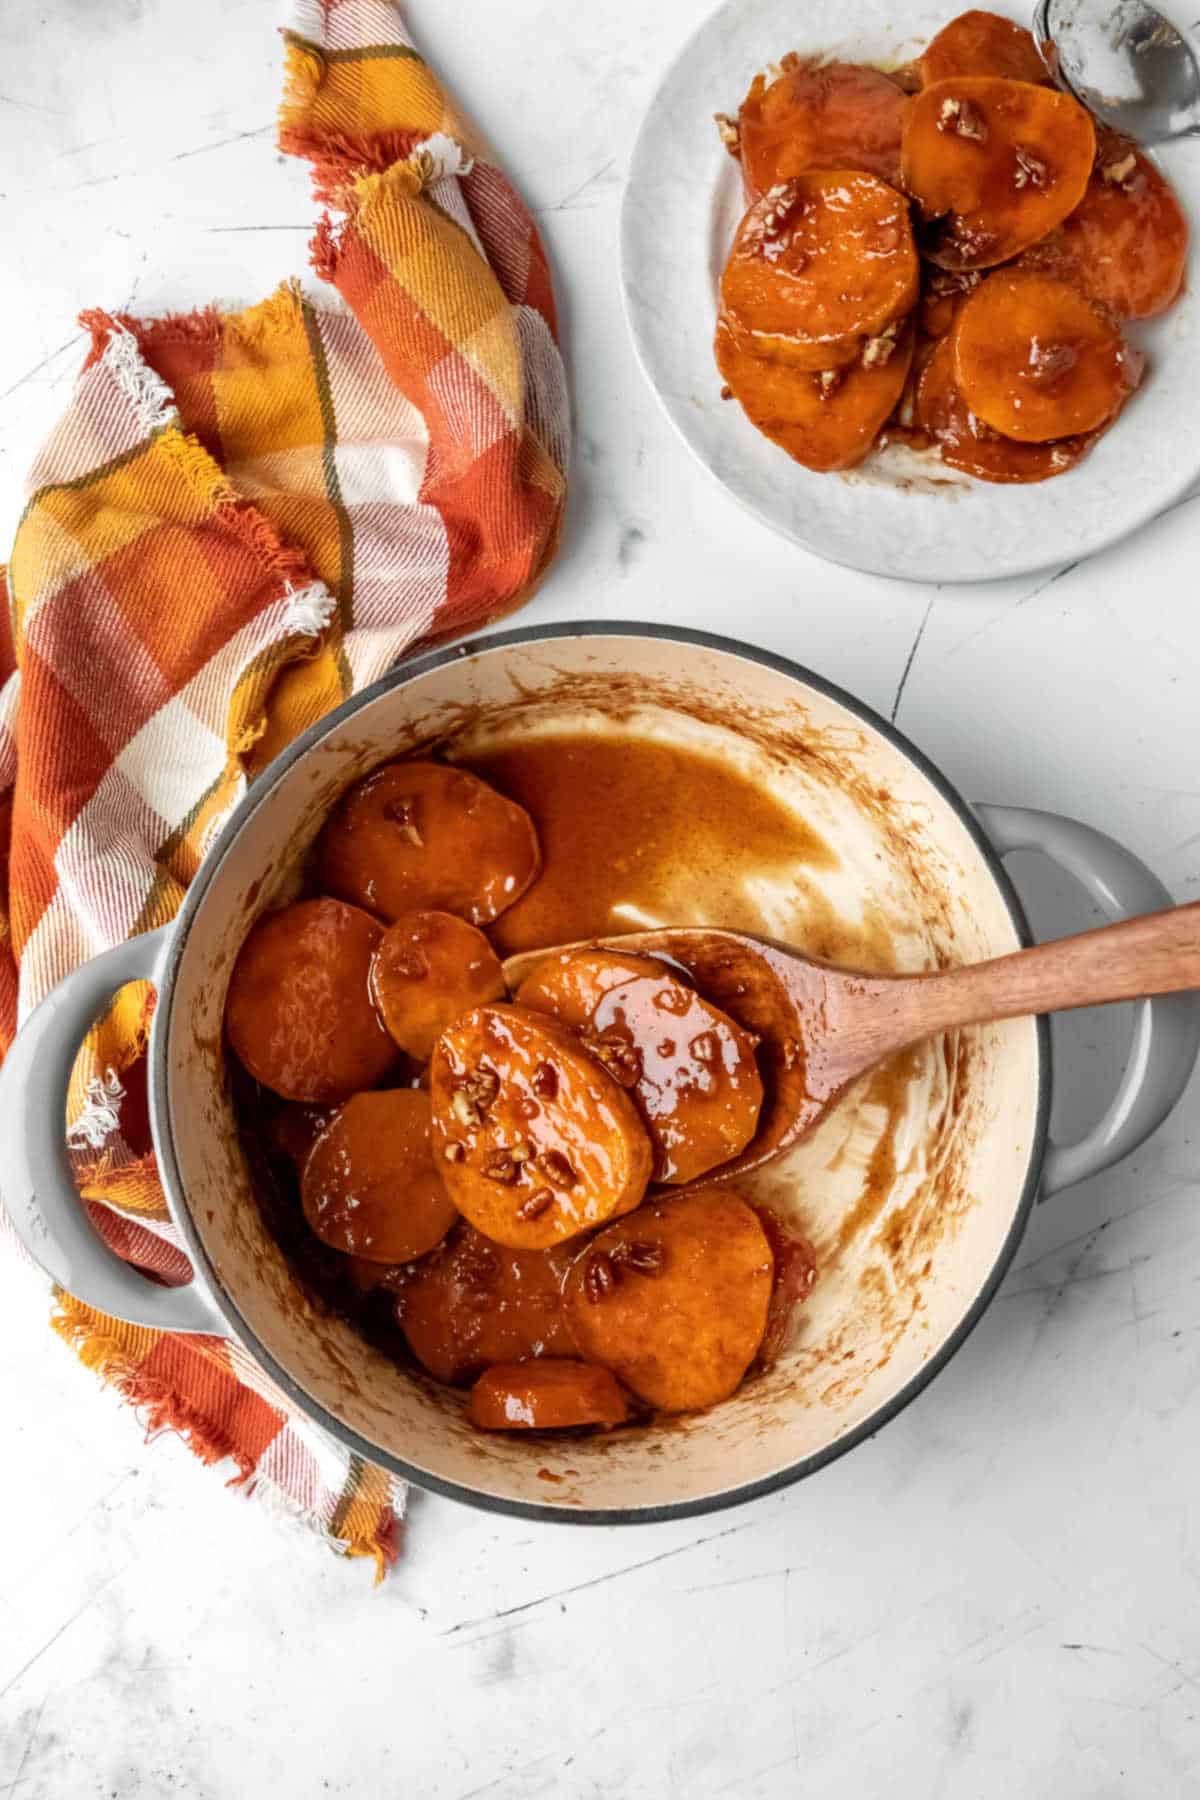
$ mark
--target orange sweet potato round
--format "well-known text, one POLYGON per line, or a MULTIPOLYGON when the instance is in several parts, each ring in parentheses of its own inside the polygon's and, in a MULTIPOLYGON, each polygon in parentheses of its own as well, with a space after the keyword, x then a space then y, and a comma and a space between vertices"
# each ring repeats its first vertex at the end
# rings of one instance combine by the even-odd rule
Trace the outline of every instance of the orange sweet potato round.
POLYGON ((428 1253, 443 1239, 458 1215, 431 1155, 429 1098, 418 1091, 402 1089, 355 1094, 339 1111, 311 1149, 304 1166, 300 1193, 305 1216, 315 1235, 332 1248, 376 1263, 401 1264, 428 1253))
POLYGON ((382 1080, 396 1059, 396 1048, 374 1012, 369 990, 370 963, 383 935, 380 925, 363 910, 333 898, 300 901, 257 920, 234 965, 226 1002, 225 1027, 233 1050, 252 1077, 284 1098, 306 1102, 339 1101, 382 1080))
POLYGON ((1178 297, 1185 277, 1189 240, 1188 222, 1173 189, 1158 168, 1128 139, 1099 127, 1095 165, 1082 201, 1054 232, 1024 253, 1020 266, 1041 269, 1069 281, 1089 298, 1109 308, 1118 317, 1139 319, 1163 313, 1178 297))
POLYGON ((962 306, 952 335, 955 381, 969 410, 1005 437, 1039 444, 1093 430, 1114 416, 1137 381, 1139 360, 1128 350, 1117 327, 1067 283, 1034 272, 1000 273, 991 275, 962 306))
POLYGON ((914 424, 936 441, 944 462, 980 479, 995 483, 1037 483, 1063 473, 1084 457, 1098 434, 1064 438, 1052 443, 1019 442, 1003 437, 971 413, 955 386, 953 348, 948 338, 941 338, 925 366, 917 388, 914 424))
POLYGON ((576 1235, 636 1207, 645 1192, 652 1168, 652 1147, 634 1104, 613 1076, 585 1051, 572 1031, 550 1016, 516 1006, 485 1006, 463 1016, 443 1033, 435 1049, 430 1072, 434 1145, 451 1196, 459 1210, 489 1239, 517 1248, 542 1248, 576 1235))
POLYGON ((538 1011, 551 1013, 567 1025, 578 1027, 589 1023, 597 1005, 610 989, 640 975, 665 973, 666 965, 654 957, 599 949, 580 949, 560 952, 537 966, 518 987, 514 997, 517 1003, 538 1011))
POLYGON ((504 996, 505 986, 501 965, 486 938, 477 928, 451 914, 429 911, 407 914, 388 929, 374 958, 371 974, 372 993, 380 1015, 394 1041, 418 1061, 427 1060, 441 1031, 461 1014, 478 1005, 504 996))
POLYGON ((764 1335, 772 1291, 773 1255, 756 1213, 732 1191, 714 1190, 666 1201, 652 1201, 596 1236, 574 1261, 564 1287, 567 1322, 581 1356, 610 1368, 628 1388, 659 1411, 697 1411, 732 1395, 758 1352, 764 1335))
POLYGON ((577 1354, 563 1311, 562 1284, 573 1257, 573 1247, 519 1251, 497 1246, 463 1220, 437 1249, 414 1266, 398 1298, 398 1315, 412 1354, 437 1380, 456 1385, 473 1381, 486 1366, 544 1356, 570 1358, 577 1354))
POLYGON ((836 61, 825 63, 792 55, 785 57, 774 81, 758 75, 742 104, 737 121, 738 148, 748 196, 756 198, 782 182, 811 169, 849 169, 870 173, 895 187, 899 178, 901 126, 905 95, 896 82, 880 70, 867 66, 836 61))
POLYGON ((637 1079, 629 1090, 645 1123, 654 1151, 654 1180, 672 1185, 691 1181, 737 1156, 755 1136, 764 1090, 755 1055, 757 1038, 670 973, 636 977, 610 989, 595 1008, 586 1041, 603 1060, 616 1054, 615 1069, 627 1068, 637 1079))
POLYGON ((526 811, 468 772, 437 763, 397 761, 378 770, 343 795, 318 837, 314 862, 321 886, 392 921, 410 912, 429 909, 453 913, 477 925, 488 923, 514 903, 538 877, 541 859, 535 828, 526 811))
POLYGON ((921 247, 927 258, 946 268, 978 269, 1004 262, 1048 234, 1078 205, 1088 185, 1095 151, 1095 134, 1090 114, 1072 98, 1049 88, 986 76, 962 76, 935 83, 913 98, 906 113, 902 149, 902 182, 931 226, 921 247))
POLYGON ((853 361, 863 338, 873 336, 912 308, 917 299, 919 272, 908 207, 902 196, 874 176, 845 169, 803 172, 772 189, 748 210, 739 228, 721 280, 720 298, 723 323, 744 348, 807 369, 826 369, 853 361))
POLYGON ((1047 72, 1032 34, 1014 21, 991 12, 972 9, 952 19, 932 40, 916 64, 925 88, 947 79, 967 75, 988 76, 1035 84, 1046 81, 1047 72))
POLYGON ((905 327, 895 339, 888 332, 872 341, 884 355, 868 367, 861 355, 851 367, 810 374, 758 356, 737 342, 722 322, 718 327, 715 349, 718 367, 731 392, 757 429, 801 464, 818 471, 853 467, 865 459, 903 391, 913 351, 913 331, 905 327))
POLYGON ((543 1359, 529 1362, 496 1365, 486 1370, 472 1388, 468 1405, 469 1418, 478 1428, 494 1430, 538 1430, 593 1426, 611 1427, 626 1421, 629 1405, 615 1377, 606 1369, 573 1360, 543 1359))

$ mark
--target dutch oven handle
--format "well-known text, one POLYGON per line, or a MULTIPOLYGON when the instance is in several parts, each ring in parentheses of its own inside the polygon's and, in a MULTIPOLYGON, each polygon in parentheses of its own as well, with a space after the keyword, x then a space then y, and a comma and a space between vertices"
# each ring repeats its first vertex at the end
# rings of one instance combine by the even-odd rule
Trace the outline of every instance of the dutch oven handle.
POLYGON ((57 1285, 93 1309, 129 1323, 175 1332, 229 1335, 229 1329, 198 1281, 182 1287, 163 1287, 144 1276, 110 1249, 91 1226, 72 1177, 66 1137, 66 1105, 72 1068, 85 1036, 122 986, 139 978, 156 982, 168 947, 172 926, 134 938, 87 962, 63 981, 23 1024, 0 1069, 0 1198, 25 1247, 57 1285))
MULTIPOLYGON (((1044 1164, 1041 1195, 1044 1199, 1113 1166, 1141 1145, 1166 1120, 1185 1090, 1200 1053, 1200 992, 1188 992, 1144 999, 1135 1003, 1134 1030, 1128 1061, 1116 1094, 1099 1123, 1075 1144, 1050 1143, 1044 1164)), ((979 805, 974 808, 988 836, 1002 857, 1019 850, 1039 850, 1077 878, 1104 913, 1114 921, 1167 908, 1175 904, 1166 887, 1136 855, 1112 838, 1080 822, 1053 813, 1012 806, 979 805)))

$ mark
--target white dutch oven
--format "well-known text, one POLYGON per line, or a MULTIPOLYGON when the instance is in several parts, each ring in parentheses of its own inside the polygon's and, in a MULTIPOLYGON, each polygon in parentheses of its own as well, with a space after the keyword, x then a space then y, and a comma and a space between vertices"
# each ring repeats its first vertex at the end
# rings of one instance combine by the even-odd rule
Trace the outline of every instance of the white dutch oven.
MULTIPOLYGON (((1015 1250, 1034 1201, 1118 1160, 1162 1121, 1186 1084, 1200 1044, 1200 1013, 1195 995, 1142 1003, 1123 1085, 1099 1127, 1078 1145, 1048 1144, 1049 1040, 1044 1023, 1020 1021, 973 1031, 915 1054, 890 1078, 862 1084, 814 1137, 757 1179, 756 1194, 792 1216, 819 1247, 822 1274, 782 1362, 714 1411, 638 1431, 563 1442, 479 1435, 464 1422, 461 1397, 385 1360, 345 1324, 311 1307, 261 1222, 235 1132, 222 1046, 222 1013, 230 966, 253 919, 288 891, 295 864, 340 790, 381 762, 431 742, 457 750, 552 729, 642 732, 731 760, 814 826, 836 855, 783 878, 746 869, 742 890, 769 935, 811 946, 836 920, 848 948, 908 970, 999 955, 1027 942, 1025 921, 1000 857, 1020 847, 1042 848, 1073 872, 1113 917, 1169 905, 1167 892, 1129 852, 1088 828, 1043 813, 967 805, 900 734, 847 695, 782 659, 702 634, 618 624, 519 631, 427 656, 400 669, 314 727, 261 776, 210 852, 174 925, 118 948, 80 969, 30 1018, 0 1073, 0 1191, 28 1248, 63 1288, 111 1315, 165 1329, 235 1337, 296 1407, 360 1455, 458 1499, 536 1517, 594 1521, 651 1520, 729 1505, 803 1477, 881 1427, 943 1367, 986 1308, 1015 1250), (150 1049, 150 1118, 167 1200, 197 1273, 188 1288, 154 1286, 112 1255, 90 1229, 69 1177, 63 1131, 67 1077, 82 1036, 121 984, 145 976, 159 995, 150 1049)), ((676 923, 704 918, 706 871, 681 869, 676 923)))

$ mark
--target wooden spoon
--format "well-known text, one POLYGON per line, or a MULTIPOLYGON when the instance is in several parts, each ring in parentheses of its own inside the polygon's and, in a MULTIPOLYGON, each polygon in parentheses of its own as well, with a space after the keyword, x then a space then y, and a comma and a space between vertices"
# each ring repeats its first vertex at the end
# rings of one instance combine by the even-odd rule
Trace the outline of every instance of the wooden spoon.
MULTIPOLYGON (((588 946, 656 955, 683 970, 705 996, 759 1036, 766 1094, 756 1137, 742 1154, 704 1180, 725 1180, 760 1166, 811 1132, 855 1080, 892 1055, 931 1036, 975 1024, 1200 988, 1200 902, 1108 926, 980 963, 926 975, 881 976, 824 964, 774 941, 710 927, 662 929, 588 941, 588 946)), ((579 944, 522 953, 507 959, 503 968, 510 992, 541 962, 579 944)))

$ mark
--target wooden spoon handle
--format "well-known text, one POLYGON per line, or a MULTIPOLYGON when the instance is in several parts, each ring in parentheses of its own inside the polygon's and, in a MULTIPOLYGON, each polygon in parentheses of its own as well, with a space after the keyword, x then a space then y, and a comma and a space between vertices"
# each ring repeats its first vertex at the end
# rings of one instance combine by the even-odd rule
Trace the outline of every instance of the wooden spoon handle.
POLYGON ((1083 1007, 1200 987, 1200 902, 1129 920, 985 962, 926 977, 891 984, 888 1039, 900 1031, 903 1040, 890 1045, 895 1048, 959 1026, 1083 1007))

